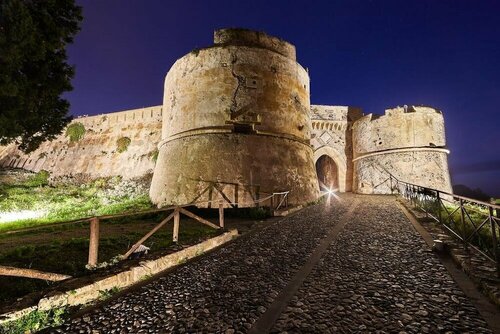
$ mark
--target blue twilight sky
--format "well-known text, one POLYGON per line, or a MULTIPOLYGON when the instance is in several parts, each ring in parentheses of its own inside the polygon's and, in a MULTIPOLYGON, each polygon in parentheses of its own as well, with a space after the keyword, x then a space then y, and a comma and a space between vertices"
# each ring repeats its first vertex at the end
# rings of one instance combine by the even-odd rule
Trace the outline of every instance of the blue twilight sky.
POLYGON ((297 47, 298 62, 309 69, 311 80, 311 103, 355 106, 363 108, 365 113, 383 113, 385 108, 407 104, 422 104, 432 106, 444 111, 453 183, 479 187, 492 195, 500 196, 500 120, 497 109, 500 103, 500 0, 409 0, 387 1, 378 0, 314 1, 236 1, 104 0, 76 0, 83 8, 84 18, 82 30, 68 50, 70 63, 76 65, 76 75, 73 81, 74 91, 67 94, 73 115, 96 114, 161 104, 164 76, 175 61, 194 48, 208 46, 212 43, 213 30, 225 27, 241 27, 263 31, 287 40, 297 47))

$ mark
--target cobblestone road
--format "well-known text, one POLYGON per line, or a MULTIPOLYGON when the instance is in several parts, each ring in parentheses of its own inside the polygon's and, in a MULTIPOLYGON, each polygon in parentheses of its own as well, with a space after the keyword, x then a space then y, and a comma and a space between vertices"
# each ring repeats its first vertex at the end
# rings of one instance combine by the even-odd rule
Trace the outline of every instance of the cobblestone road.
POLYGON ((412 227, 393 199, 386 197, 364 196, 362 200, 362 204, 355 212, 350 223, 340 233, 323 257, 320 263, 308 277, 299 291, 293 298, 274 326, 272 333, 285 331, 289 333, 331 333, 382 332, 395 333, 401 332, 414 333, 489 333, 486 323, 460 290, 439 261, 429 249, 421 237, 412 227))
POLYGON ((307 208, 296 215, 244 236, 229 245, 123 296, 113 300, 88 314, 70 321, 52 332, 69 333, 246 333, 267 310, 307 261, 318 245, 340 223, 350 206, 360 202, 354 214, 308 276, 274 325, 272 332, 309 333, 392 332, 488 332, 485 323, 406 219, 392 198, 346 195, 341 203, 334 201, 329 208, 322 205, 307 208))

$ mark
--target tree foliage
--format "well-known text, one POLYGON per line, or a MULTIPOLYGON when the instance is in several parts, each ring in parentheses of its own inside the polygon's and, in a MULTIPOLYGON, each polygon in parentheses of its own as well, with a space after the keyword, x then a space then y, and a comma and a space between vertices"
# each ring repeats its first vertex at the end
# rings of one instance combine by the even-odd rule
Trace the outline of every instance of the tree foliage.
POLYGON ((71 119, 68 115, 69 102, 61 98, 61 94, 72 89, 70 80, 74 75, 74 68, 66 63, 67 57, 65 47, 72 42, 75 35, 79 30, 79 25, 82 19, 80 7, 75 5, 74 0, 1 0, 0 5, 0 144, 16 143, 24 152, 34 151, 43 141, 53 139, 61 132, 71 119))
POLYGON ((467 197, 481 201, 489 202, 491 196, 485 193, 479 188, 473 189, 465 185, 459 184, 457 185, 453 185, 453 192, 454 194, 462 196, 467 197))

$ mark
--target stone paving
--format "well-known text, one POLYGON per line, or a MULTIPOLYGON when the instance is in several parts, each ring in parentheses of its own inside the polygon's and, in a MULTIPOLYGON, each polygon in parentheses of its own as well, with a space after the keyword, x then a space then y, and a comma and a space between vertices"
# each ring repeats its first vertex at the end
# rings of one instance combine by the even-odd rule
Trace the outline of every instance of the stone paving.
POLYGON ((340 203, 335 201, 328 208, 324 204, 306 208, 298 214, 286 218, 263 229, 251 232, 232 243, 170 273, 146 285, 117 298, 85 315, 72 320, 51 332, 68 333, 246 333, 264 313, 308 259, 320 242, 336 225, 354 202, 360 202, 353 216, 331 245, 297 292, 274 325, 272 332, 304 333, 401 332, 413 333, 428 332, 464 332, 487 333, 486 324, 404 216, 391 197, 345 195, 340 203))
POLYGON ((486 323, 449 275, 444 267, 429 249, 421 237, 412 227, 393 199, 388 197, 365 196, 353 216, 351 221, 340 233, 316 267, 281 315, 271 332, 306 333, 353 333, 358 332, 393 333, 490 333, 486 323))
POLYGON ((338 221, 337 219, 347 208, 339 205, 324 211, 315 206, 306 208, 298 215, 291 216, 254 233, 251 232, 232 243, 141 288, 115 300, 85 316, 75 319, 59 328, 56 332, 65 333, 107 333, 179 333, 190 332, 221 333, 246 332, 285 286, 293 275, 305 262, 320 241, 338 221))

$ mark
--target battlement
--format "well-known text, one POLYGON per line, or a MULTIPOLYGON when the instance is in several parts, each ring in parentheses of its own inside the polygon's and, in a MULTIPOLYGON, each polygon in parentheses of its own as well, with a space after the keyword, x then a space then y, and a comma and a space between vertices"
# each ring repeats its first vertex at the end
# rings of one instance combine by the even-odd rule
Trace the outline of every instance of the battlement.
POLYGON ((107 126, 111 126, 124 123, 147 122, 153 121, 162 122, 162 113, 163 105, 158 106, 154 106, 142 108, 108 113, 91 116, 83 116, 75 118, 72 122, 79 122, 88 127, 92 127, 104 124, 107 126))
POLYGON ((399 106, 392 108, 386 109, 384 114, 375 114, 371 113, 361 117, 360 121, 365 122, 369 122, 381 119, 386 119, 386 117, 420 117, 418 115, 424 116, 425 115, 432 117, 442 118, 442 112, 432 107, 426 106, 408 106, 399 106))
POLYGON ((354 122, 353 127, 354 142, 355 144, 354 157, 367 153, 388 150, 405 148, 426 147, 444 147, 446 143, 445 138, 444 121, 442 113, 431 107, 412 106, 410 107, 399 107, 387 109, 384 115, 378 115, 370 114, 365 116, 354 122))
POLYGON ((404 105, 406 106, 398 106, 394 108, 386 109, 385 111, 385 115, 389 116, 403 114, 413 113, 430 114, 435 114, 433 113, 441 114, 441 111, 429 106, 408 106, 404 105))
POLYGON ((219 29, 214 32, 214 45, 227 45, 248 46, 264 48, 278 53, 293 60, 296 60, 296 51, 295 46, 277 37, 271 36, 263 32, 248 30, 249 29, 231 28, 219 29))
POLYGON ((362 109, 348 106, 315 105, 311 105, 311 118, 314 122, 315 120, 330 121, 344 121, 351 122, 356 120, 363 116, 362 109))

